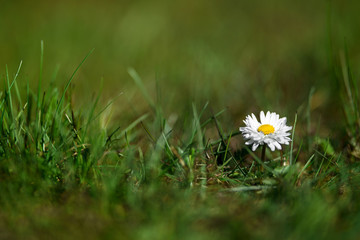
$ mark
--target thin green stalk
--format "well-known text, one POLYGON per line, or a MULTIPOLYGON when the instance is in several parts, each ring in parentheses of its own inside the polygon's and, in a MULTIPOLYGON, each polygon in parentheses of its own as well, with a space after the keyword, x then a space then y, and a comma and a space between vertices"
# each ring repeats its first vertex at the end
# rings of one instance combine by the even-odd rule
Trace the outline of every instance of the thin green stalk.
POLYGON ((40 57, 40 68, 38 84, 37 102, 37 110, 39 109, 41 104, 40 97, 41 87, 42 83, 43 69, 43 64, 44 48, 44 43, 42 39, 41 42, 41 48, 40 52, 41 50, 40 57))
POLYGON ((13 117, 13 107, 12 103, 11 88, 9 77, 8 67, 6 64, 6 79, 8 87, 8 97, 9 101, 10 115, 13 120, 14 115, 13 117))
POLYGON ((75 75, 79 69, 90 55, 91 55, 94 50, 93 48, 85 57, 78 66, 73 73, 67 83, 65 87, 59 102, 56 109, 54 116, 54 118, 56 117, 59 112, 59 110, 63 103, 63 100, 69 86, 73 79, 75 75))
POLYGON ((295 117, 292 133, 292 137, 290 150, 289 154, 290 158, 289 160, 291 166, 292 165, 294 164, 293 159, 293 155, 294 139, 295 132, 297 120, 297 114, 296 112, 295 117))
POLYGON ((265 143, 262 147, 261 159, 263 163, 264 162, 265 162, 266 155, 265 157, 266 153, 266 145, 265 143))
POLYGON ((303 173, 309 166, 313 159, 315 155, 314 153, 308 160, 307 162, 300 172, 297 177, 297 179, 299 179, 303 173))

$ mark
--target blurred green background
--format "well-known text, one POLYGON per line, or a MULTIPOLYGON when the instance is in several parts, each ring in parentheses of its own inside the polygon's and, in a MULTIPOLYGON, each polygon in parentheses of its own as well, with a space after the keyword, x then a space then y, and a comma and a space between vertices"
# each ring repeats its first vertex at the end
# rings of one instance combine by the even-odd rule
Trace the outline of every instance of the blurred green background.
POLYGON ((94 47, 94 52, 82 67, 73 82, 73 93, 78 107, 87 103, 93 94, 99 91, 102 77, 104 89, 103 102, 123 92, 116 105, 116 110, 124 116, 129 112, 144 112, 148 106, 127 71, 128 67, 133 67, 142 78, 150 93, 163 107, 168 114, 176 111, 179 115, 191 111, 191 102, 201 106, 208 100, 215 112, 227 106, 229 117, 240 124, 245 114, 263 109, 275 110, 291 116, 306 102, 311 88, 315 86, 315 93, 311 103, 312 110, 316 109, 314 120, 322 121, 316 114, 327 120, 327 127, 337 127, 337 118, 342 117, 337 104, 337 87, 331 76, 331 62, 344 47, 345 38, 348 45, 352 65, 357 66, 360 60, 358 11, 360 4, 356 1, 287 1, 283 0, 235 1, 181 0, 121 1, 0 1, 0 69, 2 74, 7 63, 11 74, 15 74, 19 61, 24 60, 19 83, 24 88, 28 80, 35 90, 39 74, 40 40, 44 40, 44 82, 47 86, 54 75, 55 69, 59 69, 56 81, 62 87, 85 55, 94 47))
MULTIPOLYGON (((42 92, 47 90, 52 80, 62 90, 72 73, 91 49, 95 50, 76 74, 70 91, 79 120, 92 105, 94 96, 103 88, 100 106, 122 93, 112 106, 114 126, 110 126, 108 132, 94 128, 88 137, 94 144, 86 149, 91 149, 91 163, 104 164, 101 159, 110 151, 109 159, 121 157, 121 168, 101 168, 97 165, 93 169, 99 168, 101 180, 89 178, 78 188, 85 187, 85 192, 72 185, 77 175, 72 165, 61 172, 69 182, 54 183, 48 179, 47 170, 54 170, 42 159, 51 155, 51 151, 28 152, 25 144, 23 159, 16 148, 8 160, 3 162, 5 180, 1 185, 11 190, 0 190, 3 212, 0 208, 0 239, 10 239, 13 232, 32 239, 45 238, 80 238, 85 234, 90 239, 111 239, 115 238, 144 239, 157 234, 159 239, 232 239, 256 237, 254 239, 298 239, 357 239, 360 222, 359 188, 360 184, 358 160, 355 161, 357 142, 348 135, 343 110, 351 107, 342 102, 342 90, 333 68, 339 65, 339 56, 345 53, 346 44, 354 79, 359 83, 360 50, 359 1, 327 0, 314 1, 258 0, 225 0, 221 1, 201 0, 82 1, 78 0, 48 1, 0 1, 0 85, 5 84, 6 64, 11 75, 15 74, 19 64, 23 60, 22 70, 17 80, 20 90, 25 94, 27 82, 37 97, 37 85, 40 73, 40 43, 44 40, 44 67, 42 92), (243 192, 231 193, 208 189, 208 198, 199 201, 198 188, 180 189, 181 180, 175 179, 181 172, 175 172, 172 181, 157 178, 152 182, 140 182, 142 172, 137 170, 137 160, 157 159, 162 149, 153 147, 145 128, 155 135, 166 131, 154 130, 164 118, 172 120, 178 117, 170 143, 180 149, 196 135, 192 104, 200 111, 208 100, 209 105, 200 122, 205 121, 209 115, 227 109, 218 119, 225 135, 237 130, 246 115, 264 110, 275 111, 289 119, 289 125, 293 125, 295 112, 299 112, 294 141, 295 150, 301 149, 297 165, 308 163, 316 153, 332 155, 326 169, 335 155, 337 163, 328 172, 320 173, 325 155, 315 156, 313 170, 303 181, 289 184, 280 177, 278 187, 264 195, 243 192), (136 134, 136 138, 120 142, 109 150, 102 142, 120 128, 123 130, 137 118, 148 112, 152 114, 136 134), (128 73, 129 66, 136 70, 163 115, 150 108, 138 87, 128 73), (8 171, 12 163, 20 173, 8 171), (326 152, 328 145, 338 153, 326 152), (37 172, 34 163, 45 168, 37 172), (319 170, 313 179, 315 168, 319 170), (357 163, 347 165, 347 161, 357 163)), ((60 145, 56 158, 63 163, 63 153, 82 160, 81 147, 73 154, 73 148, 78 142, 64 117, 61 129, 73 139, 60 145)), ((18 135, 47 132, 30 121, 23 127, 21 120, 18 135)), ((219 139, 216 127, 209 124, 198 142, 219 139)), ((226 179, 217 182, 219 189, 243 183, 235 177, 228 184, 226 179)), ((235 151, 243 149, 243 140, 239 137, 233 139, 229 148, 235 151)), ((266 184, 261 175, 254 174, 255 181, 243 184, 266 184)), ((197 158, 192 144, 187 156, 197 158)), ((12 138, 2 137, 7 145, 12 138)), ((106 111, 99 122, 108 117, 106 111)), ((354 123, 353 132, 359 131, 354 123)), ((34 141, 35 150, 40 143, 34 141)), ((196 150, 203 154, 202 147, 196 150)))

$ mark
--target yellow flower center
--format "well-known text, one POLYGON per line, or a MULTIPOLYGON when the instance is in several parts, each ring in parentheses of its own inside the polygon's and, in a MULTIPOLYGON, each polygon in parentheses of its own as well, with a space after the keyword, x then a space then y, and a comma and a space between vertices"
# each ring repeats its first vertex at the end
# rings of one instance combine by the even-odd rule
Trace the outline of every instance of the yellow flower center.
POLYGON ((264 135, 268 135, 269 134, 274 133, 275 130, 273 126, 268 124, 263 124, 265 125, 261 125, 257 130, 258 132, 262 132, 264 135))

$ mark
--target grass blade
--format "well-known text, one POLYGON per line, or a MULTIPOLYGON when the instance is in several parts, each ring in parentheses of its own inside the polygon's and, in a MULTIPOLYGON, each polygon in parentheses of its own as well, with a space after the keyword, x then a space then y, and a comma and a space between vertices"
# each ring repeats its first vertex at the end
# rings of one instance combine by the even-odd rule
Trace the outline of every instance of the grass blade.
POLYGON ((145 87, 140 77, 136 71, 136 70, 132 68, 128 68, 128 73, 134 81, 136 84, 140 89, 145 99, 148 103, 153 109, 156 109, 154 102, 148 93, 148 92, 145 87))
POLYGON ((44 48, 44 43, 42 39, 41 41, 41 48, 40 52, 41 50, 40 57, 40 68, 38 84, 37 102, 37 109, 41 108, 40 107, 41 102, 40 99, 40 95, 42 82, 43 68, 43 64, 44 48))
POLYGON ((313 154, 308 160, 306 164, 304 166, 300 172, 297 177, 297 179, 299 179, 303 173, 309 166, 313 158, 314 158, 315 154, 313 154))
POLYGON ((65 87, 59 102, 56 109, 54 117, 59 113, 59 110, 62 105, 65 94, 67 91, 67 90, 75 75, 79 69, 90 55, 91 55, 94 50, 93 48, 85 57, 78 66, 73 73, 67 83, 65 87))
POLYGON ((292 133, 291 148, 290 146, 289 159, 290 165, 292 165, 296 162, 293 162, 293 155, 294 139, 295 131, 297 120, 297 112, 295 115, 294 125, 293 126, 292 133))

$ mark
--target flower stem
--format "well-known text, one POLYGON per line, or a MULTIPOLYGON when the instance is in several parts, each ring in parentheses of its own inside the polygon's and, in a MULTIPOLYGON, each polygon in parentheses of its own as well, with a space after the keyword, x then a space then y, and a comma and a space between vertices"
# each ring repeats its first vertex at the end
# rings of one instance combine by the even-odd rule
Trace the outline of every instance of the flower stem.
MULTIPOLYGON (((264 144, 262 148, 261 160, 264 164, 265 160, 265 156, 266 148, 266 144, 264 144)), ((260 171, 263 172, 264 170, 263 165, 260 166, 260 171)))
POLYGON ((265 156, 266 148, 266 144, 264 144, 262 148, 262 152, 261 157, 262 162, 265 162, 265 156))

